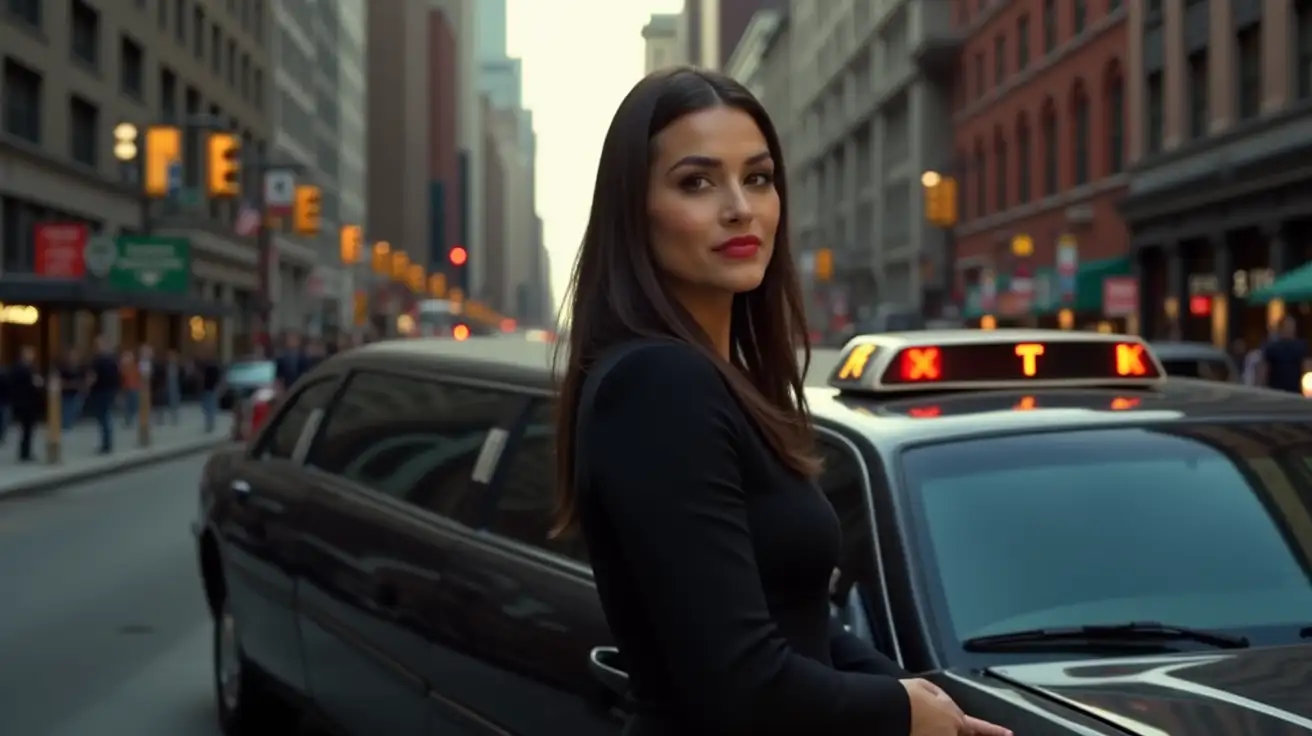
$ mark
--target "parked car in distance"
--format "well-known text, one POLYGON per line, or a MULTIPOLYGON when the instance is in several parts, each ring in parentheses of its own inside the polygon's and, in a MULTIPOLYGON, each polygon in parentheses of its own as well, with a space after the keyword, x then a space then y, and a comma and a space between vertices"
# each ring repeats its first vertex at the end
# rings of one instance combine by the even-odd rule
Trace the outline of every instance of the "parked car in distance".
POLYGON ((1196 378, 1224 382, 1239 382, 1241 373, 1229 355, 1223 350, 1209 343, 1193 342, 1152 342, 1151 348, 1162 364, 1168 376, 1187 378, 1196 378))

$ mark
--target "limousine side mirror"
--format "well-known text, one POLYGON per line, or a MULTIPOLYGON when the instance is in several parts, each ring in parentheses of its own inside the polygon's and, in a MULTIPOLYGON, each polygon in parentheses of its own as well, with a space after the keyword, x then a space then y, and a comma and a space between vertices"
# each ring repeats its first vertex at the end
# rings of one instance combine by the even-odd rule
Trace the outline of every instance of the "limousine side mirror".
POLYGON ((606 646, 593 648, 589 655, 589 670, 594 679, 604 686, 608 690, 621 697, 625 696, 629 689, 629 675, 623 668, 620 654, 617 648, 606 646))

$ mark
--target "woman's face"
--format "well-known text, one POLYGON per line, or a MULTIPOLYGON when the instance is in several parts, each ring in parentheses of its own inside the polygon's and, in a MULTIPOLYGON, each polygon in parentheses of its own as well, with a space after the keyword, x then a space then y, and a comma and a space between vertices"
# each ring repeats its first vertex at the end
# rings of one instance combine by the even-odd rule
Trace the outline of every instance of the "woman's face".
POLYGON ((652 255, 668 286, 679 295, 714 293, 735 294, 753 290, 761 284, 772 255, 780 213, 780 199, 774 185, 774 162, 763 134, 748 113, 730 107, 715 107, 692 113, 676 120, 656 136, 649 186, 648 207, 652 255))

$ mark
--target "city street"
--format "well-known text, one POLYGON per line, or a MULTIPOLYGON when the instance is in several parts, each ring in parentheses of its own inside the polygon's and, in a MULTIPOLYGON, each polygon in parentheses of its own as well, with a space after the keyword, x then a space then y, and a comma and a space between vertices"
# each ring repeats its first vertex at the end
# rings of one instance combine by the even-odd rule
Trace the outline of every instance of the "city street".
POLYGON ((0 733, 27 736, 101 736, 108 734, 218 736, 210 679, 210 626, 201 591, 189 523, 196 513, 197 481, 206 455, 198 454, 40 495, 0 501, 0 695, 0 733))

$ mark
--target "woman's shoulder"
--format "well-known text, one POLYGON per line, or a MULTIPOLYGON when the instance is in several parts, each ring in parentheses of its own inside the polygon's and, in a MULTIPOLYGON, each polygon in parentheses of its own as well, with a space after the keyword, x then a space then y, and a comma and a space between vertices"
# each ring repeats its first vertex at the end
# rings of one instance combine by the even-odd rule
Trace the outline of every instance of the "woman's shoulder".
POLYGON ((675 340, 650 338, 626 341, 604 350, 588 372, 586 384, 593 384, 597 394, 612 394, 618 392, 642 391, 648 396, 676 393, 715 393, 723 388, 722 381, 712 358, 695 346, 675 340))

